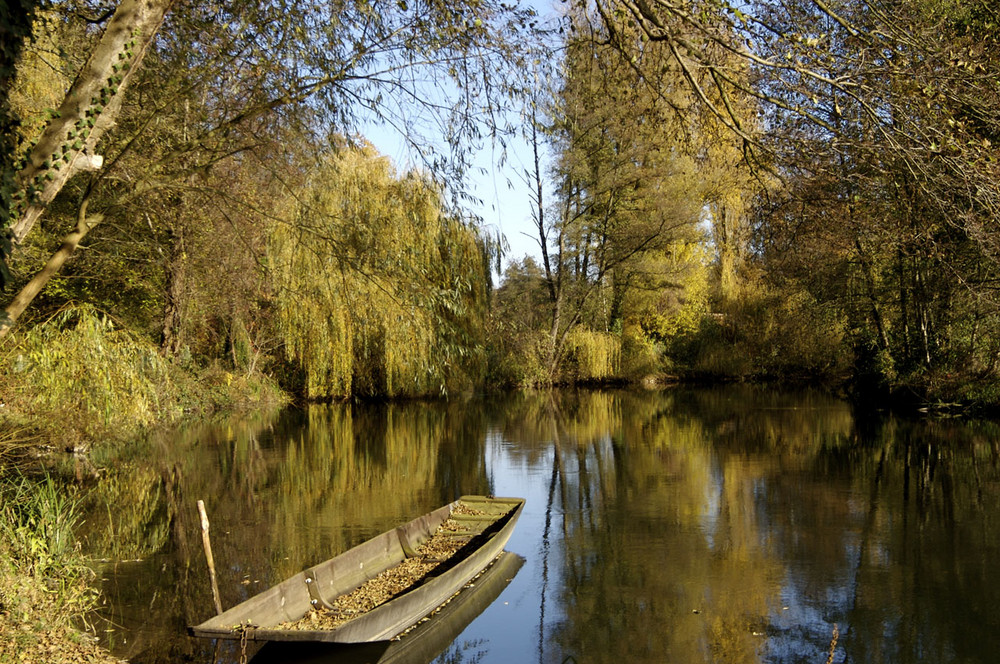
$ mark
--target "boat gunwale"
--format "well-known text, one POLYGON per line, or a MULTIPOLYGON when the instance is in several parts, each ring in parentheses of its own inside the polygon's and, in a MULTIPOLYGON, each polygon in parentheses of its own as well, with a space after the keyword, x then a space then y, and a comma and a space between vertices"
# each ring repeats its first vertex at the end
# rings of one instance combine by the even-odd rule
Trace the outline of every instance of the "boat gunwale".
MULTIPOLYGON (((524 506, 524 498, 497 498, 469 495, 382 533, 334 557, 296 574, 232 607, 227 611, 188 629, 192 635, 209 638, 245 639, 260 641, 304 641, 346 643, 369 642, 391 638, 434 610, 466 585, 470 579, 490 565, 503 550, 524 506), (230 613, 230 620, 253 609, 245 605, 281 601, 282 609, 286 597, 280 592, 282 588, 294 589, 297 584, 304 585, 312 608, 326 603, 317 596, 309 578, 319 569, 355 555, 365 547, 377 547, 373 543, 398 537, 400 546, 407 548, 405 531, 444 509, 448 510, 441 523, 449 517, 459 503, 465 503, 474 509, 477 502, 500 506, 509 505, 508 509, 455 554, 459 554, 473 542, 479 542, 453 563, 451 558, 443 564, 449 567, 442 572, 433 573, 380 605, 331 629, 321 630, 279 629, 272 625, 255 627, 247 618, 247 624, 229 622, 226 628, 217 626, 220 619, 230 613)), ((370 578, 393 566, 388 565, 370 578)), ((301 585, 297 590, 302 595, 301 585)))

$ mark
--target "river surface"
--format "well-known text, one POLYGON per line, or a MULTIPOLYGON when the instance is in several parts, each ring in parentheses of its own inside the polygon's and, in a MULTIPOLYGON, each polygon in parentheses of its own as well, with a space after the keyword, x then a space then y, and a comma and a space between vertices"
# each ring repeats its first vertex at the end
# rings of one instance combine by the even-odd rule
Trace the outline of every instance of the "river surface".
MULTIPOLYGON (((185 428, 138 443, 125 457, 108 462, 90 498, 85 548, 98 559, 105 606, 93 623, 106 646, 134 663, 239 661, 238 645, 188 637, 184 629, 215 614, 195 504, 206 502, 223 606, 230 607, 292 574, 467 493, 520 496, 528 501, 507 549, 525 559, 491 593, 498 596, 454 638, 435 645, 419 662, 576 664, 810 662, 895 663, 997 662, 1000 648, 1000 428, 996 424, 858 418, 844 402, 810 391, 785 392, 738 387, 649 391, 569 391, 434 403, 324 406, 185 428)), ((313 661, 368 661, 337 651, 313 661)))

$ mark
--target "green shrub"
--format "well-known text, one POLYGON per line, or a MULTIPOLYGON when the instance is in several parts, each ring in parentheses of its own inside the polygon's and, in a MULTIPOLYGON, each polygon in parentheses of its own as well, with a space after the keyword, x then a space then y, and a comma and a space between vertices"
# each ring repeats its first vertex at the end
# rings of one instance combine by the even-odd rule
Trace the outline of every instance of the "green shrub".
POLYGON ((622 333, 621 344, 620 377, 629 380, 639 380, 659 373, 664 369, 662 361, 663 349, 645 334, 640 326, 634 325, 626 325, 622 333))
POLYGON ((108 317, 89 306, 66 307, 48 320, 16 335, 12 344, 5 348, 0 366, 0 391, 8 411, 30 416, 33 426, 52 433, 56 443, 74 444, 82 438, 98 439, 110 431, 125 429, 131 431, 164 418, 163 409, 171 405, 173 388, 168 364, 159 353, 157 347, 116 326, 108 317))
POLYGON ((852 358, 847 345, 844 318, 832 307, 818 302, 804 290, 771 287, 760 284, 751 284, 743 287, 736 297, 719 305, 719 312, 705 316, 697 332, 674 339, 669 352, 676 363, 697 374, 740 379, 758 377, 835 377, 846 374, 852 358))
POLYGON ((507 322, 501 318, 495 317, 492 323, 487 344, 487 365, 486 382, 490 387, 503 388, 528 388, 547 384, 550 379, 546 368, 549 344, 549 336, 544 332, 531 329, 507 322))
POLYGON ((597 382, 617 378, 620 365, 622 345, 620 337, 609 333, 597 332, 578 327, 571 330, 566 336, 563 358, 560 368, 560 380, 566 382, 597 382))

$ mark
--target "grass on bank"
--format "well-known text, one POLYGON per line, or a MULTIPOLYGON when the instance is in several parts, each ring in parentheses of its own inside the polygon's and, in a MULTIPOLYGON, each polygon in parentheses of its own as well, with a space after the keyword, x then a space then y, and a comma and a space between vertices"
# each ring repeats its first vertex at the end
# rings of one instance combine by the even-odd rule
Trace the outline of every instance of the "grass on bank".
POLYGON ((0 662, 42 662, 56 664, 75 662, 105 663, 118 661, 97 646, 93 638, 76 629, 76 623, 95 607, 98 595, 90 584, 93 574, 81 552, 74 535, 79 518, 78 500, 66 487, 61 487, 50 477, 35 478, 15 473, 0 479, 0 662))

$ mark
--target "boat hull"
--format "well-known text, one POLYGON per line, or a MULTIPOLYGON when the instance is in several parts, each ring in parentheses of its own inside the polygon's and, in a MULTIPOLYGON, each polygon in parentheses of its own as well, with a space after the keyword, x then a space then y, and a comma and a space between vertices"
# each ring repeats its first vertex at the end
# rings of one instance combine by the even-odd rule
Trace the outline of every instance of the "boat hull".
POLYGON ((252 657, 251 664, 376 664, 430 664, 461 634, 464 629, 498 598, 522 567, 524 560, 521 556, 505 551, 485 570, 474 578, 471 588, 468 584, 451 601, 433 613, 433 619, 420 622, 418 626, 401 638, 385 641, 356 644, 301 642, 297 643, 279 642, 268 643, 252 657))
POLYGON ((390 639, 440 606, 487 566, 503 551, 523 508, 524 499, 465 496, 457 501, 378 536, 334 558, 306 570, 206 621, 189 629, 192 634, 199 637, 276 641, 300 641, 342 643, 361 643, 390 639), (282 629, 279 625, 300 620, 312 609, 328 607, 336 597, 352 591, 366 581, 402 561, 428 539, 459 502, 494 515, 505 512, 505 516, 492 522, 483 532, 423 581, 389 601, 333 629, 323 630, 282 629))

